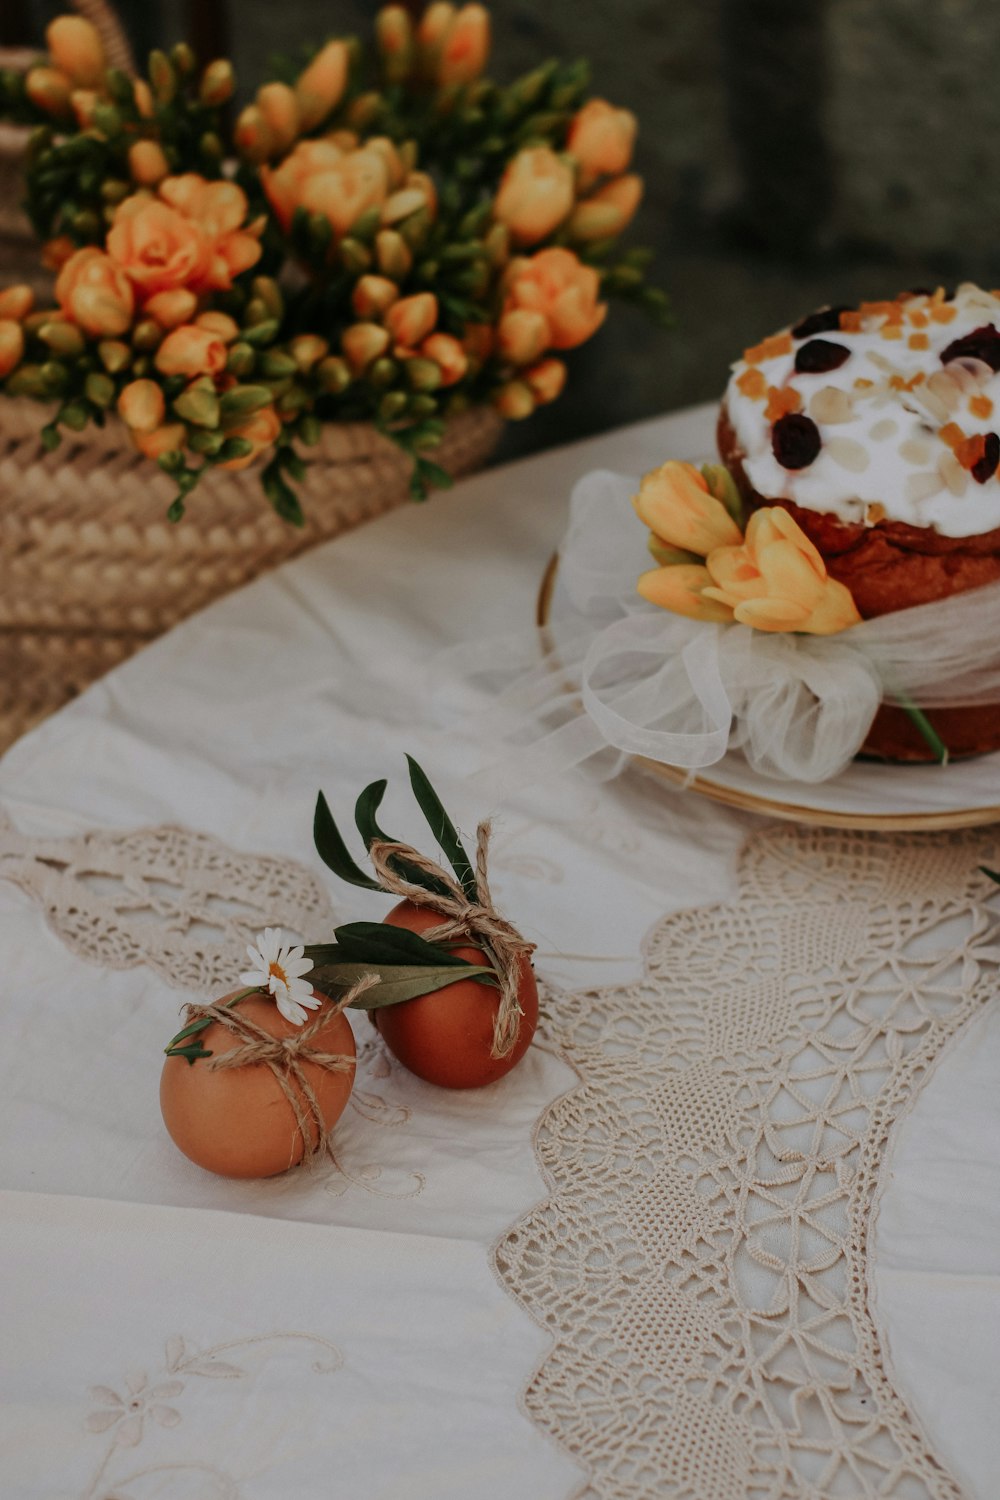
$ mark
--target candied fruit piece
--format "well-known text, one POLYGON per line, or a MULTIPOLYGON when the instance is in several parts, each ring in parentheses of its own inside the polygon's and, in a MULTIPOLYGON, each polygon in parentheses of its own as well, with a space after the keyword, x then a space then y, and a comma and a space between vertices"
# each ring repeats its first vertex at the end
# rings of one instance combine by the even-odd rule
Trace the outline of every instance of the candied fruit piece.
POLYGON ((918 350, 924 350, 929 348, 929 339, 927 334, 923 332, 913 332, 908 339, 908 344, 911 349, 918 350))
POLYGON ((801 408, 802 403, 799 393, 790 387, 779 388, 771 386, 768 391, 768 397, 765 413, 766 419, 770 422, 774 422, 787 413, 798 412, 801 408))
POLYGON ((746 370, 736 379, 736 384, 740 391, 749 398, 755 400, 763 398, 767 392, 767 380, 759 368, 754 367, 746 370))
POLYGON ((757 364, 791 352, 792 346, 792 338, 790 333, 783 333, 767 337, 758 344, 744 351, 743 357, 748 364, 757 364))
POLYGON ((942 442, 957 452, 958 446, 965 441, 965 435, 957 423, 949 422, 940 428, 938 436, 942 442))
POLYGON ((995 372, 1000 371, 1000 332, 994 324, 987 324, 955 340, 941 353, 941 361, 945 364, 964 357, 972 357, 983 361, 995 372))
POLYGON ((859 311, 847 309, 840 314, 839 327, 841 331, 853 333, 860 332, 862 328, 863 317, 859 311))
POLYGON ((935 321, 939 323, 945 324, 953 321, 956 316, 957 310, 953 305, 939 304, 931 308, 930 313, 930 317, 935 321))
POLYGON ((918 309, 914 309, 908 313, 908 319, 911 325, 916 328, 927 328, 929 321, 927 313, 918 309))
POLYGON ((835 331, 841 328, 840 315, 852 310, 846 305, 840 305, 819 310, 809 315, 792 328, 792 333, 795 339, 805 339, 824 332, 835 331))
POLYGON ((795 370, 799 373, 824 373, 840 367, 850 358, 851 352, 846 346, 820 338, 815 338, 803 344, 797 349, 795 357, 795 370))
POLYGON ((984 395, 978 395, 970 398, 969 409, 971 414, 980 419, 985 420, 989 418, 993 411, 993 401, 984 395))
POLYGON ((803 413, 787 413, 779 418, 772 429, 772 450, 777 461, 787 470, 799 470, 810 466, 821 450, 822 442, 817 424, 803 413))

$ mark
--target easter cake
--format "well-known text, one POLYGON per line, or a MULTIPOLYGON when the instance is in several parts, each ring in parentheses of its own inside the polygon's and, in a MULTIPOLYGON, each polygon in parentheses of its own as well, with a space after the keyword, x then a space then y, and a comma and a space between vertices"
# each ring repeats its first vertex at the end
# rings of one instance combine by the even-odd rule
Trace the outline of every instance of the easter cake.
MULTIPOLYGON (((719 452, 749 507, 780 505, 788 510, 823 556, 829 574, 849 588, 863 619, 930 602, 1000 580, 1000 295, 965 283, 955 293, 908 291, 892 301, 826 308, 749 349, 734 366, 717 422, 719 452)), ((954 757, 1000 748, 1000 704, 934 710, 934 725, 954 757)), ((903 711, 884 704, 875 719, 863 753, 900 760, 926 759, 929 749, 903 711)))

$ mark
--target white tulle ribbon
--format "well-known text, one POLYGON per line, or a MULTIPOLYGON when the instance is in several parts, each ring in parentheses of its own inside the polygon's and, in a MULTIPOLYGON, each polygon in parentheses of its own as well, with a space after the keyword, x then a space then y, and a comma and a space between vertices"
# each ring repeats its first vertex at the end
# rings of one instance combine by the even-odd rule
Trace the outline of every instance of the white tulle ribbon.
POLYGON ((469 678, 505 662, 507 686, 493 695, 496 730, 527 744, 523 752, 526 775, 561 769, 609 747, 693 771, 714 764, 731 751, 740 751, 755 771, 767 776, 814 784, 837 776, 861 749, 881 701, 928 708, 1000 703, 1000 584, 993 584, 940 601, 883 616, 832 636, 761 633, 741 624, 715 625, 682 618, 644 602, 636 593, 636 579, 652 564, 631 505, 639 480, 598 471, 579 481, 572 495, 570 525, 560 549, 556 589, 534 666, 525 637, 466 648, 458 670, 469 678))

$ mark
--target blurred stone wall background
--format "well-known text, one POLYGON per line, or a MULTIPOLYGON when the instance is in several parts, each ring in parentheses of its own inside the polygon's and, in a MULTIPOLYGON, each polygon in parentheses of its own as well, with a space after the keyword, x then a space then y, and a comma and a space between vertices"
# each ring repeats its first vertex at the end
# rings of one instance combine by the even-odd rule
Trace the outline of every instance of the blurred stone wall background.
MULTIPOLYGON (((631 238, 657 247, 656 275, 673 297, 677 323, 671 333, 653 329, 632 309, 620 308, 590 345, 574 354, 571 381, 562 400, 510 433, 503 454, 511 456, 718 395, 730 361, 745 346, 820 303, 892 295, 900 288, 966 279, 1000 285, 1000 9, 995 0, 550 0, 494 0, 494 74, 507 79, 552 55, 589 57, 595 92, 633 110, 641 119, 637 164, 648 190, 631 238)), ((377 4, 342 0, 120 0, 119 7, 138 51, 186 37, 205 51, 228 50, 248 88, 259 80, 270 55, 348 31, 367 32, 377 4)), ((45 21, 62 7, 47 0, 0 0, 0 41, 41 43, 45 21)))

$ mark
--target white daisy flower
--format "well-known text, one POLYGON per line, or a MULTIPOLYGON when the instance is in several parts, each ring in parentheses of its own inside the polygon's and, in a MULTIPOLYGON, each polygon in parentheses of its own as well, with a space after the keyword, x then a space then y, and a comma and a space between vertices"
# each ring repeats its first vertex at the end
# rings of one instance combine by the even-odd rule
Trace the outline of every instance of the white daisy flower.
POLYGON ((266 989, 274 998, 281 1014, 293 1025, 300 1026, 306 1021, 308 1011, 317 1009, 321 1002, 314 996, 311 986, 301 977, 313 967, 311 961, 305 957, 303 947, 284 944, 282 929, 269 927, 257 936, 256 946, 248 943, 247 952, 253 967, 239 977, 244 985, 266 989))

